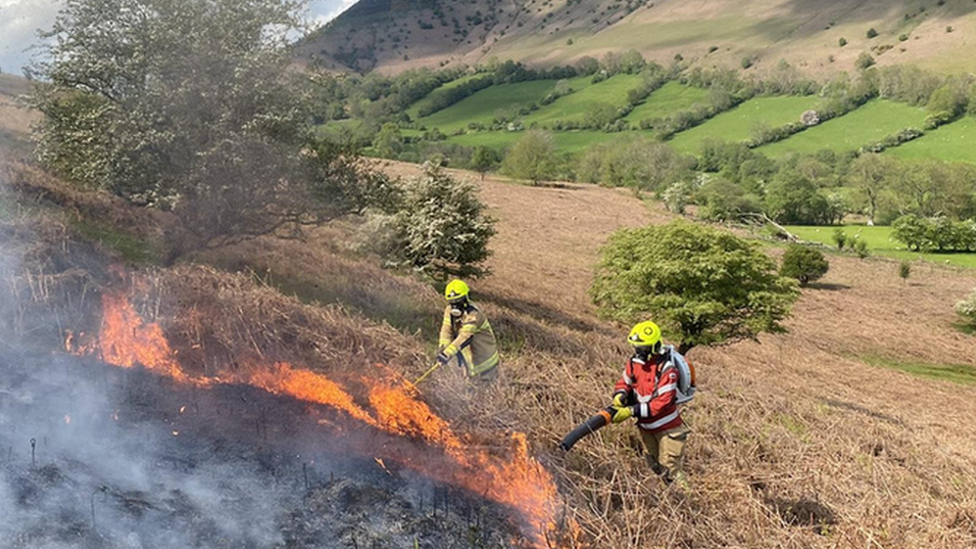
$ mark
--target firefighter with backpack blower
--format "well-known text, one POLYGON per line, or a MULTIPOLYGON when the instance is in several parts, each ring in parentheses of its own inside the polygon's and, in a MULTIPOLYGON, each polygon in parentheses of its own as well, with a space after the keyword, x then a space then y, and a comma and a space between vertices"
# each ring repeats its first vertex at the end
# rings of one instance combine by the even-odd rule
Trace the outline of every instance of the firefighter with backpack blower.
POLYGON ((650 467, 668 483, 675 483, 684 490, 688 487, 682 464, 685 444, 690 430, 683 422, 679 405, 690 400, 694 395, 694 371, 686 359, 671 346, 663 344, 661 330, 655 323, 648 321, 637 324, 631 331, 628 340, 635 354, 628 360, 620 380, 616 383, 612 407, 608 409, 613 423, 620 423, 632 418, 636 418, 641 437, 647 451, 646 458, 650 467))
POLYGON ((679 406, 691 400, 696 393, 695 369, 674 347, 662 344, 660 328, 652 322, 643 322, 632 328, 628 341, 634 349, 634 355, 628 360, 621 378, 616 385, 611 405, 589 418, 564 437, 558 446, 567 453, 582 439, 611 423, 620 423, 635 417, 641 436, 647 450, 646 458, 651 468, 667 482, 677 484, 683 491, 688 488, 682 465, 685 442, 690 431, 683 423, 679 406))

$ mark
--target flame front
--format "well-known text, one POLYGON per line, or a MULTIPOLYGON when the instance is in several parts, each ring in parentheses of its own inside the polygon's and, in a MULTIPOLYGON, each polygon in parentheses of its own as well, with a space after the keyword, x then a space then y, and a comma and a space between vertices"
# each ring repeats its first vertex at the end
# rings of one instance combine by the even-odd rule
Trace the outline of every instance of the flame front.
MULTIPOLYGON (((552 509, 555 505, 557 494, 552 477, 530 454, 527 439, 523 433, 512 433, 509 450, 503 458, 480 448, 467 446, 447 422, 416 397, 415 391, 401 385, 363 380, 368 386, 368 407, 360 406, 346 388, 322 375, 281 362, 268 365, 251 364, 233 371, 224 371, 215 377, 191 376, 184 371, 159 324, 144 322, 123 294, 103 294, 103 318, 97 345, 77 346, 70 334, 66 342, 69 351, 79 354, 99 353, 104 363, 129 368, 139 365, 156 374, 168 377, 180 383, 204 388, 219 383, 251 385, 271 393, 331 407, 346 414, 352 419, 384 432, 412 440, 420 440, 440 450, 450 466, 446 467, 437 459, 411 459, 405 455, 386 455, 386 461, 397 460, 401 465, 433 479, 461 487, 519 512, 526 526, 526 533, 536 548, 551 547, 546 533, 555 528, 552 509)), ((384 459, 373 458, 385 469, 384 459)), ((333 424, 325 419, 322 424, 333 424)))

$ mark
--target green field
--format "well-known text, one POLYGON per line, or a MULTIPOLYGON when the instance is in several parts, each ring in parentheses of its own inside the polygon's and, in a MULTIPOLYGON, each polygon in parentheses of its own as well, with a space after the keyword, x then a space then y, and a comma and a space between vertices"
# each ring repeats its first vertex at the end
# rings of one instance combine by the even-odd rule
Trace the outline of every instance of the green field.
POLYGON ((755 149, 773 158, 790 152, 813 153, 823 149, 828 149, 838 152, 852 151, 908 127, 921 127, 927 114, 925 110, 896 102, 881 99, 874 100, 844 116, 832 119, 784 140, 755 149))
POLYGON ((775 96, 751 99, 731 110, 720 114, 700 125, 678 134, 669 142, 673 148, 682 153, 691 154, 699 154, 701 142, 707 138, 716 138, 731 142, 741 142, 750 138, 754 127, 761 122, 771 127, 779 127, 799 120, 802 113, 815 105, 818 100, 817 96, 775 96))
POLYGON ((405 112, 409 115, 412 120, 418 118, 418 111, 420 107, 431 102, 432 99, 444 94, 446 92, 476 78, 481 77, 486 75, 476 73, 475 74, 465 75, 444 84, 437 88, 425 97, 416 102, 410 107, 405 112))
POLYGON ((967 117, 931 131, 922 137, 898 147, 886 150, 886 154, 890 154, 904 159, 935 159, 947 161, 959 161, 976 163, 976 120, 967 117))
POLYGON ((859 358, 869 365, 895 369, 920 377, 962 384, 976 384, 976 368, 963 364, 934 364, 916 361, 910 361, 898 360, 875 355, 868 355, 859 358))
POLYGON ((496 85, 477 92, 453 105, 429 116, 416 120, 419 124, 428 128, 438 127, 443 133, 450 133, 459 128, 466 128, 470 122, 475 122, 490 125, 499 111, 510 111, 540 100, 555 87, 557 80, 538 80, 517 83, 496 85))
MULTIPOLYGON (((843 227, 849 238, 856 236, 866 241, 870 253, 880 256, 911 260, 923 260, 941 264, 947 264, 971 268, 976 268, 976 254, 950 253, 941 254, 912 252, 891 236, 891 227, 856 225, 848 225, 843 227)), ((802 240, 824 243, 833 246, 832 234, 837 227, 795 226, 790 226, 786 229, 802 240)))
MULTIPOLYGON (((566 132, 553 132, 552 134, 558 153, 579 153, 584 151, 591 145, 608 141, 622 134, 618 133, 608 133, 592 131, 570 131, 566 132)), ((467 134, 451 137, 446 141, 470 147, 483 146, 500 150, 508 147, 524 136, 524 132, 472 132, 467 134)))
POLYGON ((588 77, 577 77, 570 81, 575 92, 560 98, 550 105, 545 106, 523 118, 522 121, 527 128, 534 123, 542 125, 550 124, 558 120, 565 121, 578 121, 582 119, 588 110, 600 104, 611 104, 620 108, 627 104, 627 91, 636 88, 641 84, 642 77, 635 75, 619 74, 597 84, 586 84, 592 79, 588 77))
POLYGON ((633 125, 637 125, 642 120, 664 117, 676 111, 687 109, 707 99, 708 91, 703 89, 683 85, 675 81, 670 81, 651 94, 644 103, 639 105, 624 118, 633 125))

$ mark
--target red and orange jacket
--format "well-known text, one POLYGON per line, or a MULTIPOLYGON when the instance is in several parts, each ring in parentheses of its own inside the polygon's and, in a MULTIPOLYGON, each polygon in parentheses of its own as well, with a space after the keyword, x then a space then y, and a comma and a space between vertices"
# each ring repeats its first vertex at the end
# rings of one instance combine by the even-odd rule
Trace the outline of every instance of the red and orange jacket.
POLYGON ((638 427, 652 433, 661 432, 681 426, 683 422, 676 401, 676 394, 678 383, 678 372, 671 362, 668 355, 654 355, 646 362, 635 356, 629 359, 621 378, 616 384, 614 396, 619 393, 625 395, 625 402, 633 406, 635 416, 638 420, 638 427))

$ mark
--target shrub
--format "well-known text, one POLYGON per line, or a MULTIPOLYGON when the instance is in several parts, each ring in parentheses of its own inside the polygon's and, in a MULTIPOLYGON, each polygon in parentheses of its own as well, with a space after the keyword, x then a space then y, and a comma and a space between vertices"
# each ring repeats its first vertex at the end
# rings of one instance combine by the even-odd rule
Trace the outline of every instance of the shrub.
POLYGON ((436 163, 428 162, 423 165, 423 175, 405 182, 396 214, 375 217, 370 245, 393 265, 408 266, 442 279, 448 276, 480 276, 487 272, 481 265, 489 257, 488 242, 495 233, 492 219, 485 214, 486 206, 479 200, 476 188, 471 184, 459 181, 449 176, 436 163))
POLYGON ((848 239, 846 232, 841 228, 836 228, 832 234, 832 239, 835 244, 839 250, 843 250, 847 243, 848 239))
POLYGON ((776 265, 755 243, 746 241, 728 232, 683 221, 676 221, 666 225, 622 230, 613 235, 602 253, 591 291, 592 297, 602 316, 629 323, 651 317, 681 342, 681 350, 686 351, 694 346, 755 337, 762 332, 775 332, 783 329, 780 323, 789 313, 798 295, 796 283, 776 273, 776 265))
POLYGON ((855 63, 855 67, 860 70, 864 70, 874 65, 875 61, 873 57, 867 52, 862 52, 856 60, 855 63))
POLYGON ((899 35, 898 40, 902 42, 904 42, 908 40, 910 35, 902 33, 904 34, 899 35))
POLYGON ((839 46, 841 47, 845 47, 848 43, 848 41, 846 39, 846 38, 841 37, 838 42, 839 46))
POLYGON ((965 299, 958 302, 955 307, 956 312, 968 326, 976 327, 976 289, 974 289, 965 299))
POLYGON ((829 270, 829 264, 821 252, 813 248, 795 244, 788 247, 783 256, 780 271, 780 275, 798 280, 801 286, 805 286, 810 282, 820 279, 829 270))
POLYGON ((872 27, 867 30, 866 35, 867 39, 872 39, 878 36, 878 32, 872 27))
POLYGON ((750 57, 743 57, 741 60, 740 64, 743 69, 748 69, 753 66, 753 59, 750 57))
POLYGON ((901 279, 906 281, 910 277, 911 271, 911 263, 907 260, 900 261, 898 274, 901 279))
POLYGON ((804 111, 801 116, 800 122, 806 127, 814 126, 820 123, 820 118, 815 110, 810 110, 804 111))
POLYGON ((868 249, 867 242, 861 239, 855 238, 851 247, 857 256, 861 259, 865 259, 870 255, 868 249))

